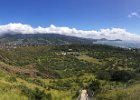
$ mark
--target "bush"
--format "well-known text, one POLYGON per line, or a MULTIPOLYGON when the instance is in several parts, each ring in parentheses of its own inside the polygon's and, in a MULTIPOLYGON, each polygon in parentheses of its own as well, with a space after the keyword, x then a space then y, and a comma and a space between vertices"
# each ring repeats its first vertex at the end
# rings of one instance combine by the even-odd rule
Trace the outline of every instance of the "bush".
POLYGON ((111 80, 114 81, 119 81, 126 82, 133 78, 135 75, 134 73, 128 71, 122 70, 116 70, 118 71, 113 71, 109 72, 111 73, 111 80))
POLYGON ((111 78, 111 76, 109 72, 105 71, 101 71, 96 74, 96 75, 98 79, 105 80, 110 80, 111 78))
POLYGON ((100 82, 98 80, 94 80, 88 85, 88 89, 94 92, 96 92, 100 90, 100 82))
POLYGON ((46 94, 45 92, 40 90, 37 88, 34 89, 36 90, 32 90, 24 86, 21 86, 22 90, 21 91, 22 93, 28 96, 29 100, 52 100, 52 97, 50 93, 46 94))
POLYGON ((46 84, 42 81, 38 79, 26 79, 28 82, 37 84, 38 85, 44 88, 48 87, 46 85, 46 84))
POLYGON ((5 79, 9 82, 16 82, 17 81, 15 77, 9 77, 5 79))
POLYGON ((80 95, 80 94, 79 90, 78 92, 77 90, 75 94, 72 98, 74 100, 80 95))

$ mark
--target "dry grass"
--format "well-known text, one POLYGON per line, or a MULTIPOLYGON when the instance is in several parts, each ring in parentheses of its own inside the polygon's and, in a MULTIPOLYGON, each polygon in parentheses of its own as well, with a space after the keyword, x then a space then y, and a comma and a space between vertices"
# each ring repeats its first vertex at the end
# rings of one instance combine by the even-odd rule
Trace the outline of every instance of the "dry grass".
POLYGON ((86 55, 81 55, 76 57, 78 58, 78 59, 87 61, 88 62, 96 64, 101 64, 101 63, 98 59, 91 57, 90 57, 86 55))

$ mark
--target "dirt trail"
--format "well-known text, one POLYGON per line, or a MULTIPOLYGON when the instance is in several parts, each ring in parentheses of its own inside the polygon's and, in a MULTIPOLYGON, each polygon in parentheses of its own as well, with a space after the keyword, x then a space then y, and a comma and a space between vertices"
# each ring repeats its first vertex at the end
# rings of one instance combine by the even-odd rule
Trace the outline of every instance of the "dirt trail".
POLYGON ((78 100, 92 100, 88 97, 87 90, 81 90, 81 94, 79 95, 78 100))

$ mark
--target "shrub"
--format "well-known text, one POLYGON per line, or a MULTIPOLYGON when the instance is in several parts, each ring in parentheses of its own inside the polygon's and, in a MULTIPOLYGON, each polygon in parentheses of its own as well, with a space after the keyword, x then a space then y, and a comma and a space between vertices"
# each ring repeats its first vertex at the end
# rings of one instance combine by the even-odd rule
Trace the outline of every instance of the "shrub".
POLYGON ((15 77, 9 77, 5 79, 9 82, 16 82, 17 81, 15 77))
POLYGON ((42 81, 38 79, 25 79, 29 82, 34 83, 42 87, 46 88, 47 87, 45 83, 42 81))
POLYGON ((36 90, 32 90, 24 86, 21 86, 22 90, 21 91, 22 93, 28 96, 29 100, 52 100, 52 97, 50 93, 46 94, 45 92, 40 90, 37 88, 34 89, 36 90))
POLYGON ((88 89, 94 92, 96 92, 100 90, 100 82, 98 80, 94 80, 88 85, 88 89))
POLYGON ((111 78, 111 76, 109 72, 105 71, 101 71, 96 74, 98 79, 105 80, 110 80, 111 78))
POLYGON ((114 81, 119 81, 126 82, 133 78, 135 75, 134 73, 128 71, 122 70, 115 70, 117 71, 113 71, 109 72, 111 73, 111 80, 114 81))

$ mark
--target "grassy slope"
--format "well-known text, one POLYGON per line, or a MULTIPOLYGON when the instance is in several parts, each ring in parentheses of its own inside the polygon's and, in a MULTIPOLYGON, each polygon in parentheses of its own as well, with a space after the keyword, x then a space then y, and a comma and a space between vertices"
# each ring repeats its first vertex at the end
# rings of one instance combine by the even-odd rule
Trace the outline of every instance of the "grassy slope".
POLYGON ((86 62, 90 62, 96 64, 102 64, 98 59, 91 57, 90 57, 86 55, 81 55, 76 57, 79 58, 77 59, 88 61, 86 62))
MULTIPOLYGON (((81 87, 86 86, 91 83, 92 80, 97 80, 96 76, 96 72, 102 70, 110 70, 110 68, 114 70, 126 70, 133 71, 137 70, 130 66, 130 62, 137 63, 138 58, 137 56, 133 58, 131 56, 135 56, 132 51, 122 50, 116 48, 100 46, 76 46, 66 46, 50 47, 46 46, 36 47, 27 47, 8 50, 0 49, 0 61, 1 59, 0 66, 0 96, 1 100, 27 100, 32 94, 35 95, 37 87, 40 91, 40 92, 44 91, 45 95, 51 93, 52 97, 52 100, 71 100, 75 95, 77 90, 81 89, 81 87), (124 59, 131 58, 128 64, 124 59), (68 52, 67 55, 63 55, 63 52, 68 52), (23 91, 28 89, 29 93, 23 91), (69 51, 70 48, 74 51, 69 51)), ((124 86, 128 83, 116 82, 112 82, 104 80, 98 80, 101 84, 101 91, 96 96, 103 99, 103 98, 115 100, 139 100, 139 95, 140 87, 139 83, 135 84, 133 83, 140 80, 136 80, 129 86, 124 86)))
POLYGON ((99 94, 97 98, 99 97, 100 98, 110 100, 140 100, 140 84, 138 83, 136 84, 135 84, 131 86, 126 88, 122 87, 122 88, 115 89, 101 93, 102 94, 99 94))

